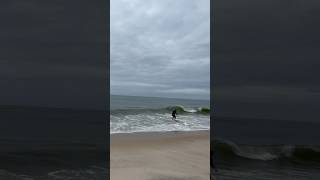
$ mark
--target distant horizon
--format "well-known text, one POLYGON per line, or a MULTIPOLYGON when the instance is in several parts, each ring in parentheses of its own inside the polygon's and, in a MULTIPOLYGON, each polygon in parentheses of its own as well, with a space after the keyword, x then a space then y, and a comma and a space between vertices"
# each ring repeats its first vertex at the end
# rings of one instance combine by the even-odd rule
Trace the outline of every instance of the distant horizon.
POLYGON ((118 94, 110 94, 110 96, 124 96, 135 97, 139 97, 154 98, 160 98, 175 99, 190 100, 199 100, 206 101, 210 101, 210 96, 208 99, 192 98, 188 98, 176 97, 172 97, 156 96, 148 96, 134 95, 118 94))
MULTIPOLYGON (((10 108, 14 107, 21 108, 42 108, 47 109, 45 108, 62 109, 66 109, 83 110, 98 110, 100 109, 92 108, 79 108, 71 107, 57 106, 51 105, 53 106, 47 105, 48 106, 40 105, 27 105, 22 103, 18 103, 16 104, 0 104, 0 111, 2 107, 3 108, 10 108)), ((158 98, 173 99, 190 100, 195 100, 206 101, 210 102, 211 101, 209 97, 209 99, 184 98, 178 97, 169 97, 151 96, 131 95, 121 94, 109 94, 109 96, 120 96, 137 97, 154 98, 158 98)))

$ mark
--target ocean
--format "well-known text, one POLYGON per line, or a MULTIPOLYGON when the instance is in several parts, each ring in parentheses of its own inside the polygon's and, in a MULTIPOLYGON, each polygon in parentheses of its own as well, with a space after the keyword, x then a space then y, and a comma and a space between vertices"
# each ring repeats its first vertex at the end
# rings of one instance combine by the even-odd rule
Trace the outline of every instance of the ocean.
POLYGON ((109 152, 107 148, 108 144, 107 117, 105 111, 100 110, 72 109, 37 107, 11 106, 0 106, 0 180, 96 180, 107 179, 107 170, 108 164, 107 159, 109 152))
POLYGON ((212 122, 213 128, 211 129, 212 141, 212 149, 211 153, 216 171, 216 173, 213 168, 212 179, 219 180, 311 180, 320 180, 320 130, 319 132, 320 123, 307 121, 306 119, 299 121, 278 120, 247 118, 223 117, 215 116, 212 122))
POLYGON ((185 131, 210 130, 210 101, 202 100, 182 99, 149 97, 125 96, 111 95, 110 100, 110 134, 121 133, 148 132, 158 132, 181 131, 185 131), (177 111, 177 122, 173 121, 171 113, 175 108, 177 111))

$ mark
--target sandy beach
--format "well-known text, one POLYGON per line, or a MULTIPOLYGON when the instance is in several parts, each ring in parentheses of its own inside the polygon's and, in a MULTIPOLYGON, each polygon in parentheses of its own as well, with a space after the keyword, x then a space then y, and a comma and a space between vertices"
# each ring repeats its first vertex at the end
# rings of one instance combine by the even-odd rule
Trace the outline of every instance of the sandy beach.
POLYGON ((111 162, 110 176, 112 180, 124 180, 128 179, 135 180, 208 180, 210 173, 210 156, 209 131, 196 131, 194 132, 181 132, 159 133, 139 133, 117 134, 111 135, 110 158, 111 162))

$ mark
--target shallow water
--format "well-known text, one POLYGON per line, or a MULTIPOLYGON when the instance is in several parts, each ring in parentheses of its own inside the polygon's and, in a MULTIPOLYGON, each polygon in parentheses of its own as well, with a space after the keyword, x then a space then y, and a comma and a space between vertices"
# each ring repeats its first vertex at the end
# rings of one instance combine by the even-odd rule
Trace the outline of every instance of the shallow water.
POLYGON ((110 133, 115 133, 147 132, 155 132, 178 131, 185 131, 208 130, 210 127, 209 101, 199 100, 194 100, 161 98, 143 97, 121 96, 111 96, 111 100, 110 133), (177 121, 173 121, 172 118, 171 113, 173 109, 177 109, 177 121))

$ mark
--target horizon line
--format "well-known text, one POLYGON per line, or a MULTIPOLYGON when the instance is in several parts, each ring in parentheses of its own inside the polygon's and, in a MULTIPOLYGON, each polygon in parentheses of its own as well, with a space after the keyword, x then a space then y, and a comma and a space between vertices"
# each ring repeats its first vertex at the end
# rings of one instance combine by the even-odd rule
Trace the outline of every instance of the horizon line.
POLYGON ((111 94, 110 92, 110 96, 124 96, 135 97, 139 97, 154 98, 160 98, 175 99, 190 100, 199 100, 206 101, 210 101, 210 98, 206 99, 203 99, 189 98, 173 97, 169 97, 153 96, 149 96, 133 95, 117 94, 111 94))

